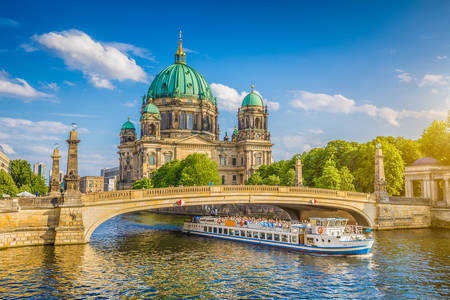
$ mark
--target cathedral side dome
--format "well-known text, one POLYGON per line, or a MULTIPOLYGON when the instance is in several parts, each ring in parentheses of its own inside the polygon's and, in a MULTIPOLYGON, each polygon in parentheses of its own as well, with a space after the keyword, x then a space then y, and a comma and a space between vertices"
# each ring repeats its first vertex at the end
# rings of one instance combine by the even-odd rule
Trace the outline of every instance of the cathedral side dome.
POLYGON ((148 103, 150 104, 147 104, 143 112, 143 113, 158 114, 156 115, 160 116, 160 113, 158 107, 152 103, 148 103))
POLYGON ((133 123, 131 122, 129 118, 128 119, 123 125, 122 124, 121 130, 135 130, 135 127, 133 123))
POLYGON ((264 104, 261 96, 253 91, 253 84, 251 87, 252 91, 244 98, 242 102, 241 107, 250 106, 264 106, 264 104))

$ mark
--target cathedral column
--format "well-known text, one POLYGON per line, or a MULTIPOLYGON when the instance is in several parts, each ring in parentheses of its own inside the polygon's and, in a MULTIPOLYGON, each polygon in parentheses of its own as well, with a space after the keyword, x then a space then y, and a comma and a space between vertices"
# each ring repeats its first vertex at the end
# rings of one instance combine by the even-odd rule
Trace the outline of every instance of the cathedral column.
POLYGON ((413 197, 413 181, 409 179, 407 180, 405 180, 405 196, 408 197, 413 197))
POLYGON ((449 183, 450 179, 448 178, 444 178, 444 200, 446 204, 447 207, 450 207, 450 185, 449 183))

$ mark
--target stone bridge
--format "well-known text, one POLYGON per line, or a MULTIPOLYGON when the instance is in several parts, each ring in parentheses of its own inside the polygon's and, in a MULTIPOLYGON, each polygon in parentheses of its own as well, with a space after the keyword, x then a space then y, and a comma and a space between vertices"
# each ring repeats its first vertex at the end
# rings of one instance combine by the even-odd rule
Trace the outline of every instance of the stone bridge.
POLYGON ((301 217, 304 210, 317 210, 344 211, 352 215, 358 223, 376 229, 413 228, 430 227, 430 201, 425 199, 390 199, 386 202, 381 202, 372 194, 301 187, 261 186, 234 186, 211 186, 177 187, 142 190, 130 190, 84 194, 79 194, 75 197, 66 194, 58 197, 25 198, 2 200, 0 204, 0 248, 28 245, 87 243, 95 229, 110 218, 124 213, 178 206, 178 201, 182 199, 185 206, 227 204, 255 204, 274 205, 286 210, 293 219, 301 217))

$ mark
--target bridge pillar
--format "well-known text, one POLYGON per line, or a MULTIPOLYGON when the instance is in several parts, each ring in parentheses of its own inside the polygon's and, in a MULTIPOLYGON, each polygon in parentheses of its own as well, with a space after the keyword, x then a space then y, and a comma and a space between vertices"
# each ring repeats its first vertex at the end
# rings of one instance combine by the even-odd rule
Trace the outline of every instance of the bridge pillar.
POLYGON ((69 147, 67 165, 67 174, 64 178, 65 184, 65 190, 63 196, 62 202, 58 208, 59 212, 59 219, 57 227, 55 229, 55 245, 84 243, 84 228, 82 214, 82 210, 83 204, 81 198, 81 193, 79 190, 79 184, 80 178, 78 175, 78 149, 77 144, 80 142, 77 138, 77 133, 74 128, 70 133, 70 137, 67 141, 69 147))

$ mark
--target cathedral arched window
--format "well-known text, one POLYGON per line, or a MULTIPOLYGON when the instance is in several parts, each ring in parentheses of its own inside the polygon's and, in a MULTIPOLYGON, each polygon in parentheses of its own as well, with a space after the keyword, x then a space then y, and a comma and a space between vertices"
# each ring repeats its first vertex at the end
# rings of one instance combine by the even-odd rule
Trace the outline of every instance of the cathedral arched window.
POLYGON ((167 117, 166 113, 162 113, 164 114, 161 114, 161 125, 162 129, 166 129, 167 127, 167 117))
POLYGON ((260 130, 261 124, 260 118, 256 118, 255 121, 255 126, 258 130, 259 128, 260 130))
POLYGON ((155 155, 153 154, 152 153, 149 157, 149 164, 151 165, 155 165, 155 155))
POLYGON ((180 119, 181 125, 181 129, 186 129, 185 118, 185 114, 186 116, 185 112, 182 112, 181 115, 181 121, 180 119))
POLYGON ((226 164, 226 158, 222 156, 220 158, 220 164, 221 166, 225 166, 226 164))
POLYGON ((222 185, 226 184, 225 183, 225 177, 226 176, 222 175, 222 185))
POLYGON ((193 129, 193 115, 192 113, 188 113, 187 116, 187 129, 193 129))
POLYGON ((165 163, 167 163, 171 161, 172 159, 172 153, 168 152, 170 153, 165 153, 164 157, 165 163))

